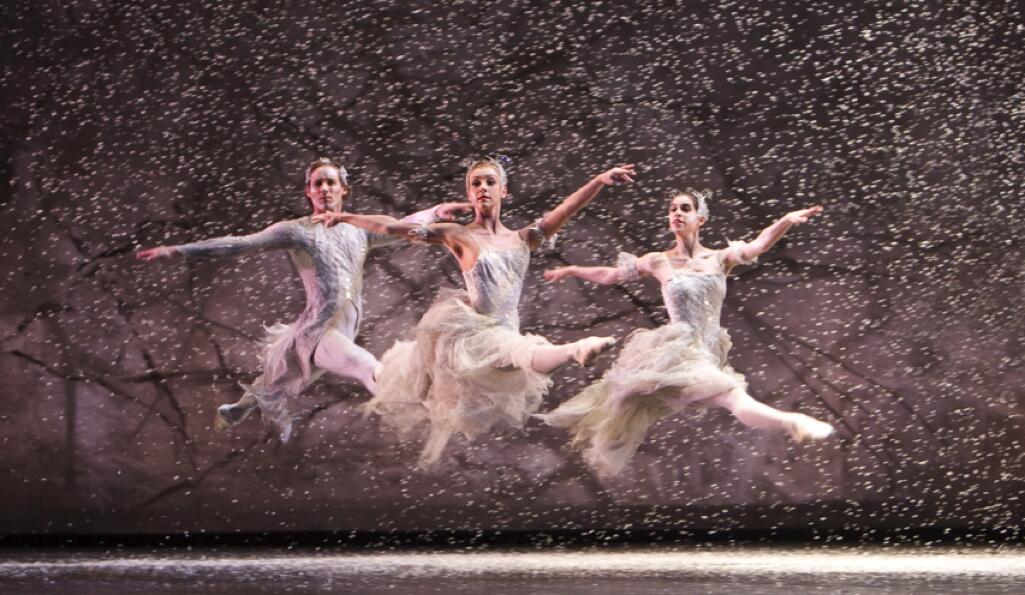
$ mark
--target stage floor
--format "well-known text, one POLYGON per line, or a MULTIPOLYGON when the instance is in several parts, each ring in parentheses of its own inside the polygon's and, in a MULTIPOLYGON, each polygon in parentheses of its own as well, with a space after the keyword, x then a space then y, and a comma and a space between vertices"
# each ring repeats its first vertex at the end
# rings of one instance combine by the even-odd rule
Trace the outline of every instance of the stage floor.
POLYGON ((118 594, 131 593, 358 593, 362 594, 483 593, 490 595, 550 593, 566 594, 701 593, 741 589, 746 595, 816 593, 958 593, 999 594, 1025 592, 1025 548, 1018 546, 986 547, 778 546, 687 546, 672 548, 623 547, 581 550, 419 550, 369 551, 305 548, 261 548, 86 550, 0 549, 0 593, 118 594))

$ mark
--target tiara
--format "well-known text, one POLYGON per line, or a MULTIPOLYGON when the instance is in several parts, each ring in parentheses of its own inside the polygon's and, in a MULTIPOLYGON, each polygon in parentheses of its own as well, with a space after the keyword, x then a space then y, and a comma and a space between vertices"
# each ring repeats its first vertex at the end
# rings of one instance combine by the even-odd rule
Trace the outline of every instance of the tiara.
POLYGON ((699 190, 691 187, 686 187, 685 192, 696 197, 703 202, 708 201, 712 197, 713 191, 710 189, 703 189, 699 190))
POLYGON ((478 157, 469 157, 462 160, 459 164, 464 168, 469 168, 476 164, 484 162, 493 163, 503 167, 503 168, 512 164, 512 158, 504 154, 495 154, 493 155, 486 155, 478 157))
POLYGON ((667 200, 671 200, 683 194, 688 194, 695 198, 696 202, 695 206, 698 214, 708 219, 709 215, 709 200, 713 194, 712 189, 696 189, 692 187, 686 187, 684 190, 670 189, 667 195, 667 200))

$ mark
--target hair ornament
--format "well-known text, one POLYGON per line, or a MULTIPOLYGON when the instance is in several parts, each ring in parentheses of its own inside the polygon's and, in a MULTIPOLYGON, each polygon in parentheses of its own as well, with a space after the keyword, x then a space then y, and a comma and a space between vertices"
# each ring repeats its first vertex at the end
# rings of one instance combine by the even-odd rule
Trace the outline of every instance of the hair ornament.
POLYGON ((318 168, 326 166, 334 167, 338 170, 340 182, 343 186, 348 187, 348 173, 346 169, 333 159, 321 156, 312 162, 306 170, 305 181, 305 185, 308 186, 312 175, 318 168))
POLYGON ((499 153, 488 155, 483 155, 476 157, 467 157, 460 161, 460 166, 464 168, 468 168, 481 163, 491 163, 503 166, 504 167, 511 165, 513 160, 510 156, 499 153))
POLYGON ((668 199, 671 200, 681 195, 686 195, 690 196, 694 199, 696 212, 700 216, 708 220, 709 216, 709 208, 708 203, 713 194, 712 189, 696 189, 692 187, 687 187, 683 190, 673 189, 669 190, 668 199))
POLYGON ((498 171, 503 187, 507 182, 507 178, 506 167, 512 163, 512 159, 506 155, 498 153, 494 154, 467 158, 461 161, 460 165, 467 170, 467 177, 474 168, 490 165, 495 167, 498 171))

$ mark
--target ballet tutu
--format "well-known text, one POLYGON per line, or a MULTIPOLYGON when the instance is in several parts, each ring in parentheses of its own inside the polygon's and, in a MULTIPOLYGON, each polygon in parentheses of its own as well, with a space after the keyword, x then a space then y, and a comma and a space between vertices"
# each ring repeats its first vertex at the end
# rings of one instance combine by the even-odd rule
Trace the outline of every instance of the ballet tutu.
POLYGON ((650 426, 660 419, 709 398, 736 388, 746 389, 746 381, 725 362, 731 345, 728 333, 721 329, 710 339, 699 336, 688 323, 673 323, 654 329, 638 329, 631 334, 612 368, 599 380, 549 413, 536 416, 551 425, 571 429, 573 447, 584 449, 584 459, 602 476, 612 476, 621 472, 644 438, 650 426))
POLYGON ((412 340, 399 341, 382 356, 376 395, 366 406, 366 412, 380 414, 383 424, 406 438, 413 438, 420 428, 430 428, 420 459, 421 466, 430 466, 438 461, 451 435, 458 432, 470 440, 498 425, 520 429, 539 407, 551 384, 550 376, 532 370, 531 361, 535 348, 551 344, 545 338, 534 335, 522 335, 514 329, 501 325, 496 319, 476 312, 470 305, 468 293, 461 290, 445 289, 416 326, 412 340))

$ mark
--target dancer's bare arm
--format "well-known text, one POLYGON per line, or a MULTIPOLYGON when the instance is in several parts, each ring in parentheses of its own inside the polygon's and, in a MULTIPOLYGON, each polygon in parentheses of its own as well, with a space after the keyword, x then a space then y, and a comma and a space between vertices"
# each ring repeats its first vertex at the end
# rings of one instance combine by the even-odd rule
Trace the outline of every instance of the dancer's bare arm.
POLYGON ((807 222, 811 218, 823 212, 822 206, 816 205, 811 207, 791 212, 783 216, 777 221, 763 230, 754 240, 741 245, 727 253, 725 262, 728 267, 750 262, 770 249, 791 227, 807 222))
POLYGON ((567 278, 574 277, 586 281, 603 285, 613 285, 623 281, 623 276, 619 269, 615 267, 603 266, 583 266, 572 265, 544 271, 544 279, 548 282, 556 282, 567 278))
POLYGON ((460 213, 463 214, 472 213, 474 208, 472 204, 468 202, 449 202, 437 204, 433 209, 437 218, 431 223, 438 222, 451 222, 456 220, 456 215, 460 213))
POLYGON ((361 215, 344 213, 325 213, 313 216, 313 221, 333 225, 340 223, 347 223, 371 232, 419 242, 442 245, 448 248, 459 261, 463 270, 468 270, 475 263, 479 249, 471 234, 463 225, 455 223, 434 223, 429 225, 415 224, 385 215, 361 215))
POLYGON ((544 271, 544 279, 548 282, 556 282, 571 277, 602 285, 612 285, 636 279, 655 275, 655 269, 659 264, 658 259, 659 253, 650 253, 635 259, 631 255, 629 261, 616 267, 608 266, 582 266, 572 265, 544 271))
MULTIPOLYGON (((547 238, 553 236, 567 223, 569 219, 594 199, 603 187, 610 185, 618 185, 632 182, 635 171, 633 164, 627 164, 622 166, 614 167, 600 174, 563 200, 561 204, 544 216, 538 224, 543 235, 547 238)), ((530 227, 519 231, 522 238, 534 247, 542 240, 530 234, 530 227)))
POLYGON ((203 258, 217 258, 237 256, 243 254, 291 247, 295 241, 293 231, 295 223, 290 220, 274 224, 259 232, 244 236, 224 236, 181 245, 169 246, 161 246, 140 250, 135 254, 138 259, 145 261, 181 256, 203 258))
MULTIPOLYGON (((441 222, 455 221, 457 213, 472 212, 473 206, 469 203, 448 202, 450 203, 441 203, 432 207, 406 216, 398 221, 415 225, 426 225, 441 222)), ((369 238, 371 248, 377 248, 395 243, 405 238, 405 236, 387 235, 377 232, 372 232, 369 238)), ((312 216, 312 222, 321 222, 330 227, 342 221, 336 216, 342 214, 330 212, 312 216)))
MULTIPOLYGON (((457 213, 467 213, 473 210, 472 204, 465 202, 448 202, 438 204, 433 207, 408 215, 399 221, 415 225, 424 225, 441 222, 454 221, 457 213)), ((335 212, 325 212, 311 216, 311 221, 315 223, 322 223, 328 227, 332 227, 342 222, 346 222, 346 217, 353 213, 335 212)), ((356 225, 377 233, 385 233, 368 228, 364 225, 356 225)), ((386 216, 379 216, 384 217, 393 218, 386 216)))

